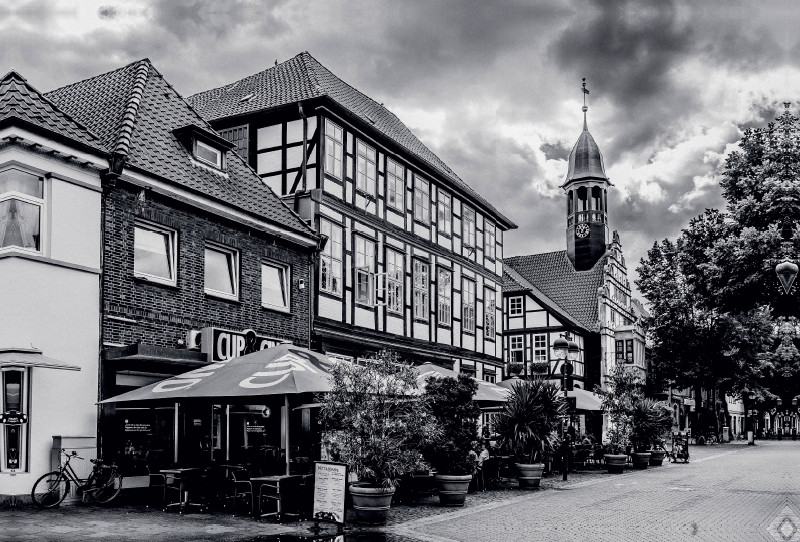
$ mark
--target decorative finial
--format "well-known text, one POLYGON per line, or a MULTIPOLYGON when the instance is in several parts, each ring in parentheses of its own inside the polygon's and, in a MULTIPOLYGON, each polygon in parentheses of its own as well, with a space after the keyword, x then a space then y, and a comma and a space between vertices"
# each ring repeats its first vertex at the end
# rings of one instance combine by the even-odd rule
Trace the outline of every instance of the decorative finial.
POLYGON ((785 108, 786 109, 788 110, 791 104, 791 102, 784 102, 784 104, 783 104, 785 108))
POLYGON ((586 87, 586 78, 582 78, 582 86, 583 100, 584 104, 583 105, 582 110, 584 114, 584 131, 588 131, 588 127, 587 123, 586 114, 588 110, 586 103, 586 97, 589 93, 589 91, 586 87))

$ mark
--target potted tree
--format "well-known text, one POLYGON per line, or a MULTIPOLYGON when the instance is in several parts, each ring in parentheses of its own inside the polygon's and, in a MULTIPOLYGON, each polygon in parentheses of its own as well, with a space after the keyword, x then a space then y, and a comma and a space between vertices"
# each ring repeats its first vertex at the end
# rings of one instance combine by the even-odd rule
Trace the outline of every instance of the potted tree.
POLYGON ((611 373, 606 376, 607 388, 604 390, 598 386, 595 391, 602 396, 601 408, 609 417, 609 428, 606 434, 605 453, 604 458, 609 473, 622 473, 627 461, 626 449, 630 444, 632 428, 632 421, 634 404, 643 393, 641 380, 639 376, 626 368, 624 364, 616 364, 611 373))
POLYGON ((477 423, 481 411, 472 398, 479 387, 474 379, 464 374, 460 374, 455 378, 449 377, 429 378, 426 384, 425 397, 433 417, 440 431, 438 438, 424 450, 424 457, 436 471, 435 479, 437 486, 440 504, 444 506, 463 506, 476 466, 473 447, 478 438, 477 423))
POLYGON ((393 495, 403 473, 429 468, 419 450, 437 437, 438 432, 426 402, 417 389, 417 372, 411 365, 400 361, 394 352, 383 350, 360 364, 341 362, 334 367, 331 379, 332 390, 319 398, 321 405, 321 420, 324 426, 323 443, 332 460, 346 463, 359 482, 349 487, 358 523, 385 524, 393 495))
POLYGON ((518 483, 521 488, 538 488, 544 466, 542 462, 543 456, 557 450, 560 440, 557 433, 561 416, 567 413, 567 405, 555 383, 540 377, 535 377, 529 380, 523 380, 512 385, 509 397, 496 419, 496 429, 501 447, 510 452, 517 460, 518 483))
POLYGON ((636 406, 634 413, 633 443, 636 451, 645 451, 649 453, 649 466, 661 466, 667 453, 661 444, 661 436, 672 427, 672 415, 670 407, 666 402, 643 398, 636 406))

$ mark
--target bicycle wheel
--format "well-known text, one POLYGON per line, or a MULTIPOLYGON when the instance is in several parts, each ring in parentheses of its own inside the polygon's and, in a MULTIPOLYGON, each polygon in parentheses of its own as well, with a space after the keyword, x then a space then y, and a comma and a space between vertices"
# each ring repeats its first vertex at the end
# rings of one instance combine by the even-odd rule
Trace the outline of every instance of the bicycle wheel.
POLYGON ((87 491, 93 500, 99 504, 106 504, 110 502, 120 494, 122 487, 122 478, 115 469, 108 469, 97 475, 94 479, 93 488, 87 491))
POLYGON ((51 508, 59 505, 65 498, 69 491, 69 482, 61 471, 53 471, 42 476, 37 480, 32 489, 31 494, 32 501, 40 508, 51 508))

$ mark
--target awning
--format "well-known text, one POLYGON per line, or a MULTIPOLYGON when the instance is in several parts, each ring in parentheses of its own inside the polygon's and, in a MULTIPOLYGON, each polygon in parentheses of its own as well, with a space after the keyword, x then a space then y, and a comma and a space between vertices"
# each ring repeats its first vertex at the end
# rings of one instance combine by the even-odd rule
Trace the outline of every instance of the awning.
MULTIPOLYGON (((478 389, 474 397, 474 401, 499 403, 507 401, 507 391, 497 385, 471 377, 478 383, 478 389)), ((421 389, 424 388, 426 380, 431 377, 450 377, 457 378, 459 373, 430 363, 426 363, 417 367, 419 373, 418 382, 421 389)))
POLYGON ((71 365, 55 359, 43 356, 41 350, 33 348, 0 348, 0 367, 5 366, 36 367, 80 371, 80 367, 75 365, 71 365))
POLYGON ((576 410, 591 411, 601 411, 601 399, 593 393, 576 387, 573 391, 568 391, 567 393, 569 397, 576 397, 576 410))

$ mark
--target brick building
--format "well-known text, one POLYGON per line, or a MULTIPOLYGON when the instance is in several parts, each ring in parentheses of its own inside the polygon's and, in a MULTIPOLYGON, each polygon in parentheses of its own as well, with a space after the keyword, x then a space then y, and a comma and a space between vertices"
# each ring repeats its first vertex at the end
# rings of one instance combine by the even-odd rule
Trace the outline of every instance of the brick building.
MULTIPOLYGON (((124 67, 47 93, 47 97, 97 135, 111 154, 110 167, 103 178, 101 313, 100 399, 250 351, 283 342, 309 346, 311 322, 309 316, 313 261, 320 238, 263 183, 258 177, 164 79, 147 59, 124 67)), ((219 413, 193 411, 191 406, 140 410, 103 404, 100 421, 100 449, 106 454, 141 447, 154 463, 168 463, 180 459, 174 443, 179 432, 215 435, 212 454, 223 446, 219 413)))
POLYGON ((189 102, 228 140, 264 181, 329 240, 320 258, 314 289, 314 347, 334 357, 350 359, 365 356, 384 346, 413 362, 431 361, 491 381, 502 378, 502 337, 500 297, 504 232, 517 226, 468 185, 409 130, 392 112, 335 76, 308 53, 301 53, 292 59, 234 83, 189 97, 189 102))

